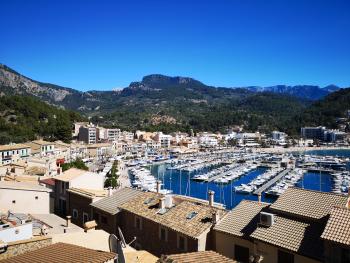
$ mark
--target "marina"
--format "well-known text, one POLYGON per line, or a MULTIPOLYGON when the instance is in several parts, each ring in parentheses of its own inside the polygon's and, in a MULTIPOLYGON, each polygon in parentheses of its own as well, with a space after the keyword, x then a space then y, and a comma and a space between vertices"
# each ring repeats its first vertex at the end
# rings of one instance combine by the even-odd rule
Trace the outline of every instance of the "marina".
POLYGON ((308 162, 309 166, 304 166, 304 162, 300 161, 300 153, 287 156, 291 161, 295 160, 295 167, 280 167, 284 162, 286 156, 264 153, 254 154, 247 152, 228 153, 195 155, 179 158, 158 163, 149 164, 131 168, 137 171, 137 177, 133 177, 132 185, 145 191, 157 191, 157 180, 161 181, 161 192, 179 194, 207 200, 207 194, 210 189, 215 192, 215 202, 223 203, 228 208, 232 208, 244 199, 255 200, 260 196, 262 201, 272 202, 289 187, 297 187, 314 190, 346 194, 349 188, 349 173, 344 171, 348 161, 347 156, 341 157, 334 155, 334 160, 330 154, 324 156, 318 155, 319 159, 327 159, 327 162, 336 162, 340 161, 341 165, 329 168, 324 166, 324 162, 308 162))

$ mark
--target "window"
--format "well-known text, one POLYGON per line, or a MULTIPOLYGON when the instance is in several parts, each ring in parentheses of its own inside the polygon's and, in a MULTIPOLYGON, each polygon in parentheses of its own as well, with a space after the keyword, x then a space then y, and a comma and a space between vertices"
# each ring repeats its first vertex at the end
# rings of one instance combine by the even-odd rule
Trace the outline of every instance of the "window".
POLYGON ((280 250, 278 250, 278 263, 294 263, 294 254, 290 253, 280 250))
POLYGON ((195 217, 198 213, 194 211, 190 213, 189 213, 186 218, 186 219, 190 220, 195 217))
POLYGON ((249 261, 249 248, 243 247, 244 246, 235 245, 234 250, 235 248, 235 260, 236 260, 243 263, 248 263, 249 261))
POLYGON ((78 210, 77 209, 73 209, 72 211, 72 215, 74 219, 77 219, 78 217, 78 210))
POLYGON ((341 257, 341 263, 346 263, 350 262, 350 250, 348 249, 342 248, 341 257))
POLYGON ((187 249, 187 241, 186 237, 183 236, 178 234, 177 244, 179 249, 182 251, 186 251, 187 249))
POLYGON ((93 215, 94 220, 98 223, 99 221, 99 214, 95 212, 93 215))
POLYGON ((83 212, 83 223, 87 223, 85 222, 89 221, 89 215, 87 213, 83 212))
POLYGON ((135 217, 135 228, 140 229, 138 230, 142 230, 142 219, 140 217, 136 216, 135 217))
POLYGON ((106 216, 101 216, 101 222, 104 224, 108 224, 108 220, 106 216))
POLYGON ((167 241, 168 239, 168 233, 167 229, 163 227, 159 227, 159 237, 161 241, 167 241))

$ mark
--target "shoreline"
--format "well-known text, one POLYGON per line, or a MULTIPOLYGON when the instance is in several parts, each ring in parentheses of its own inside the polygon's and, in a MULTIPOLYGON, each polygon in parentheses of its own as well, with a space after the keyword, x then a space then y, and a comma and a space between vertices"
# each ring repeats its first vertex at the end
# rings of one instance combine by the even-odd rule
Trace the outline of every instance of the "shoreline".
POLYGON ((276 153, 280 153, 299 152, 323 150, 350 150, 350 147, 342 146, 322 146, 320 147, 294 147, 284 148, 280 147, 272 148, 258 148, 254 149, 254 152, 261 152, 276 153))

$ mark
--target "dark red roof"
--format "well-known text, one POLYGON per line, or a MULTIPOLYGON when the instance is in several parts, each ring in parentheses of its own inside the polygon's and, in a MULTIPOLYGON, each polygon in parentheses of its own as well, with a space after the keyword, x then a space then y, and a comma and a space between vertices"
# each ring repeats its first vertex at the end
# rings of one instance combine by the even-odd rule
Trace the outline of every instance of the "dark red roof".
POLYGON ((55 180, 52 178, 48 178, 46 179, 40 180, 40 184, 41 183, 47 184, 45 185, 55 186, 55 180))

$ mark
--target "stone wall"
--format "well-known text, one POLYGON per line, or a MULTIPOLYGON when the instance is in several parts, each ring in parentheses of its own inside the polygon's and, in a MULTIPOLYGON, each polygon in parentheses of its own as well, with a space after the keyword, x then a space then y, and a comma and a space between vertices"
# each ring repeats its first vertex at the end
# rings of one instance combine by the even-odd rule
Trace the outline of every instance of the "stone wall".
POLYGON ((44 236, 46 237, 35 237, 31 239, 8 243, 8 246, 6 252, 2 253, 0 253, 0 260, 6 259, 15 256, 22 254, 26 252, 35 250, 49 245, 52 244, 52 237, 48 237, 44 236))

